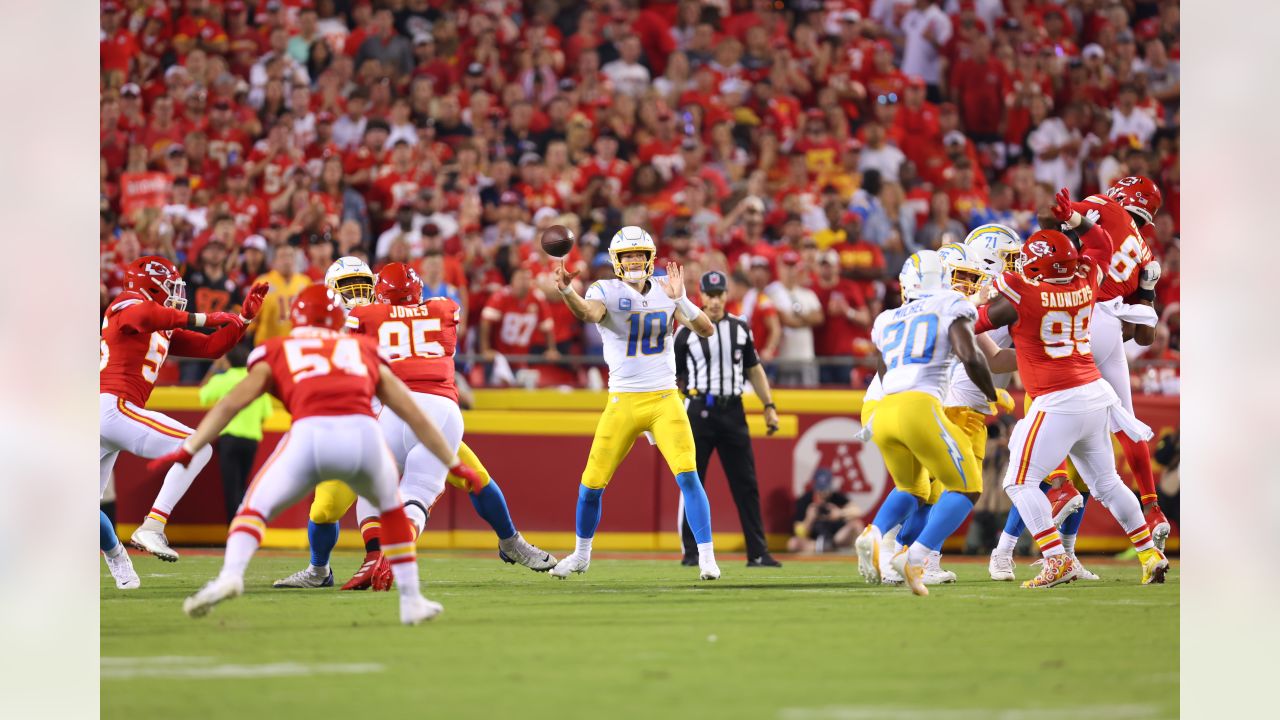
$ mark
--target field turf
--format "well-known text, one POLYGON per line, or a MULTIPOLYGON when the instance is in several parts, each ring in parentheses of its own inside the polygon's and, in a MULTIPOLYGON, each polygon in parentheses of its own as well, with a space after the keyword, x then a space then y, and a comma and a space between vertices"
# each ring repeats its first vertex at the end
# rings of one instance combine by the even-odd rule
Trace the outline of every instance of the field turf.
MULTIPOLYGON (((1178 717, 1179 584, 1176 563, 1166 586, 1140 587, 1137 563, 1089 563, 1106 581, 1035 592, 987 580, 985 564, 945 558, 961 581, 920 599, 901 588, 864 586, 853 558, 789 559, 781 570, 746 569, 740 556, 722 557, 723 579, 705 583, 675 561, 600 555, 586 574, 563 581, 500 563, 493 554, 427 553, 420 557, 427 596, 446 605, 444 615, 419 627, 401 627, 394 593, 272 590, 270 582, 306 565, 303 553, 263 552, 250 567, 244 596, 219 606, 206 618, 191 621, 181 613, 181 600, 218 572, 221 555, 189 550, 177 565, 134 553, 143 588, 120 593, 103 565, 101 585, 101 716, 111 718, 545 718, 777 718, 783 720, 1104 720, 1178 717)), ((333 561, 339 585, 359 564, 359 555, 338 552, 333 561)), ((1034 572, 1019 558, 1019 580, 1034 572)))

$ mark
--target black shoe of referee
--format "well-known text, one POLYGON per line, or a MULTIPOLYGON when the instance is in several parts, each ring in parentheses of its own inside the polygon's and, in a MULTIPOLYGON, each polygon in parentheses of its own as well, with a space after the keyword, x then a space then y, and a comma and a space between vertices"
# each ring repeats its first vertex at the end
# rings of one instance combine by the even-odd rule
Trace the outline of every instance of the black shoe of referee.
POLYGON ((698 555, 686 555, 682 557, 681 566, 696 567, 699 565, 698 555))
POLYGON ((749 559, 746 565, 748 568, 757 567, 782 567, 782 563, 778 561, 772 556, 767 553, 755 558, 749 559))

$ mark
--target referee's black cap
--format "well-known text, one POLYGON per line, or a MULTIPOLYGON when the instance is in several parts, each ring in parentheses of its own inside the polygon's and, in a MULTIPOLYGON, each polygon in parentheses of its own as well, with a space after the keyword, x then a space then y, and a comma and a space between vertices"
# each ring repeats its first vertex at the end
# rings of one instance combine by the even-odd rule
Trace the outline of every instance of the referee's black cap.
POLYGON ((702 275, 700 281, 700 288, 703 293, 723 293, 727 291, 727 278, 724 273, 717 271, 709 271, 702 275))

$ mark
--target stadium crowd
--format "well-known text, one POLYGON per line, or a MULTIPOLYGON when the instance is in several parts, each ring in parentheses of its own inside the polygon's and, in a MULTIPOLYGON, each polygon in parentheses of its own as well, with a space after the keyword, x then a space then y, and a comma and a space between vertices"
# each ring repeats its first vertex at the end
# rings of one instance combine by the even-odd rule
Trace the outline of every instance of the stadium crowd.
MULTIPOLYGON (((762 357, 784 384, 865 384, 870 323, 882 308, 897 304, 897 273, 909 253, 959 239, 980 223, 1001 222, 1027 235, 1058 186, 1081 198, 1126 175, 1148 175, 1163 190, 1164 208, 1144 233, 1164 268, 1157 307, 1162 317, 1154 346, 1135 350, 1135 390, 1176 394, 1179 333, 1179 14, 1176 0, 534 0, 107 0, 101 3, 101 303, 121 290, 124 266, 141 254, 164 254, 183 266, 192 308, 207 313, 236 305, 251 282, 266 278, 273 287, 255 333, 256 341, 286 333, 288 299, 343 255, 357 255, 375 268, 397 260, 417 266, 430 294, 456 297, 467 313, 460 353, 472 383, 518 382, 524 362, 537 363, 541 383, 591 383, 589 366, 571 360, 600 354, 600 338, 575 320, 554 291, 553 264, 536 241, 540 229, 559 223, 575 231, 579 244, 566 259, 589 277, 611 277, 607 241, 623 225, 642 225, 658 239, 660 258, 681 262, 694 299, 700 273, 715 268, 731 275, 731 310, 750 319, 762 357)), ((208 365, 185 360, 168 381, 199 382, 208 365)))

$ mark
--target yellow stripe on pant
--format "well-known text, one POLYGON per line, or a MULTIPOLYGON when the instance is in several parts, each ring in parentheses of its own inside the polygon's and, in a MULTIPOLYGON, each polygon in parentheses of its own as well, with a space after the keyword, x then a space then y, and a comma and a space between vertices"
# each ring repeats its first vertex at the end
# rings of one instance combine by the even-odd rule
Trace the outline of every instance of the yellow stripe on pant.
POLYGON ((873 412, 873 441, 880 449, 896 487, 926 501, 932 496, 928 475, 937 478, 944 489, 970 493, 980 493, 982 489, 981 468, 974 454, 971 440, 964 431, 948 418, 939 400, 930 394, 912 391, 888 395, 878 401, 873 412))
POLYGON ((611 392, 605 408, 599 419, 587 463, 582 475, 581 483, 589 488, 601 489, 606 487, 616 469, 629 452, 637 438, 645 431, 652 432, 657 445, 673 475, 696 470, 696 455, 693 435, 684 404, 678 392, 674 389, 652 392, 611 392))
MULTIPOLYGON (((356 501, 356 495, 345 482, 338 480, 329 480, 317 485, 314 498, 309 513, 309 519, 316 524, 337 523, 356 501)), ((481 487, 487 486, 491 480, 489 473, 472 450, 463 441, 457 450, 460 461, 477 472, 481 479, 481 487)), ((466 492, 470 491, 465 481, 451 473, 447 477, 447 483, 466 492)))

